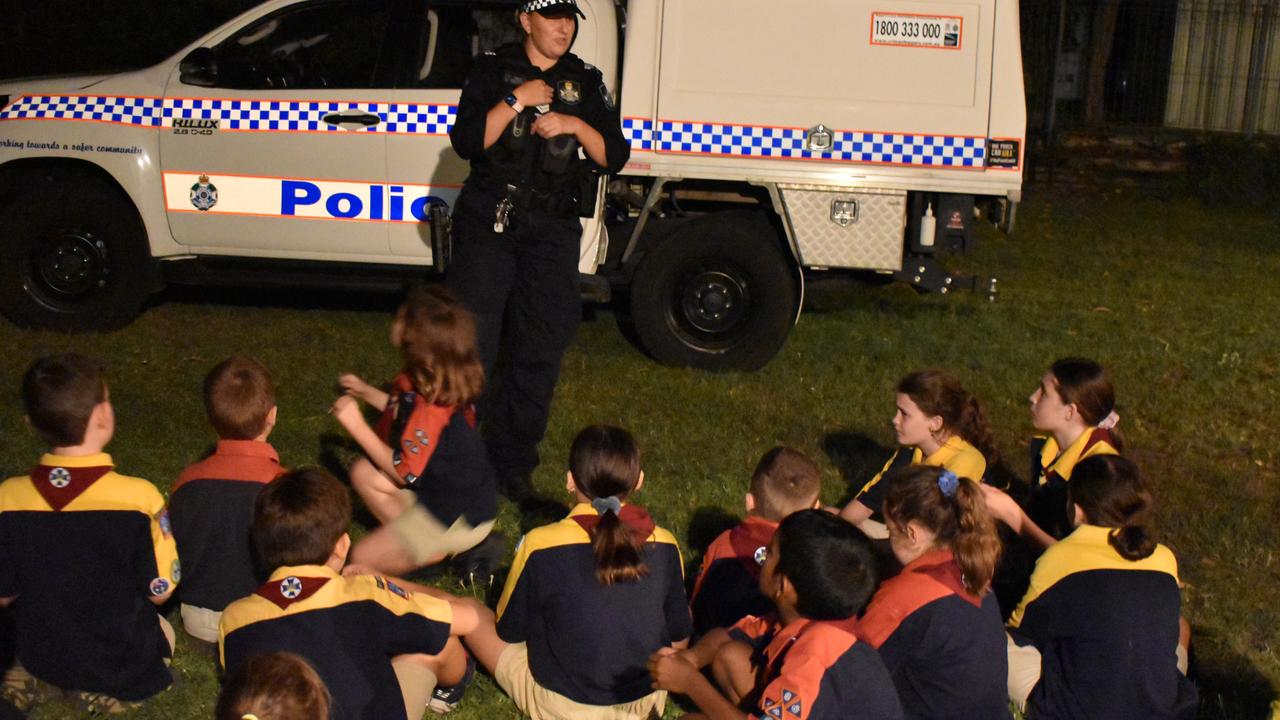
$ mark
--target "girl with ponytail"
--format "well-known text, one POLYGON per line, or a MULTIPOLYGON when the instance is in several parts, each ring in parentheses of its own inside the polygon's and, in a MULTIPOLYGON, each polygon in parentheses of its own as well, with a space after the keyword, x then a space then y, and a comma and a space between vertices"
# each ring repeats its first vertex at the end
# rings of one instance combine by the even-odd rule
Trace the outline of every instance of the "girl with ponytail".
POLYGON ((921 464, 945 468, 962 477, 981 482, 988 464, 996 462, 996 453, 989 424, 976 397, 966 391, 954 377, 940 370, 924 370, 908 374, 896 386, 896 412, 892 422, 900 447, 877 475, 864 485, 854 498, 839 514, 856 525, 872 538, 887 538, 886 528, 878 519, 888 484, 884 479, 891 470, 913 464, 921 464))
POLYGON ((597 425, 581 430, 571 446, 566 488, 577 501, 566 519, 530 531, 520 542, 495 614, 477 602, 472 604, 481 617, 480 629, 464 638, 469 649, 525 714, 538 718, 646 718, 662 715, 668 693, 653 690, 645 662, 659 649, 686 647, 693 626, 685 594, 681 556, 674 535, 656 525, 644 508, 629 501, 644 483, 639 451, 632 436, 621 428, 597 425))
POLYGON ((1075 463, 1068 489, 1070 514, 1076 527, 1072 533, 1048 549, 1037 561, 1029 589, 1010 620, 1009 691, 1014 702, 1034 707, 1028 714, 1038 717, 1106 717, 1191 718, 1196 712, 1195 688, 1185 677, 1189 633, 1184 630, 1176 559, 1168 548, 1156 542, 1151 527, 1154 500, 1146 481, 1132 462, 1115 454, 1098 454, 1075 463))
POLYGON ((940 467, 913 465, 890 472, 883 510, 894 555, 904 566, 902 572, 882 584, 859 622, 859 637, 877 648, 894 681, 907 718, 1008 718, 1005 640, 1000 611, 990 585, 1000 553, 1000 542, 979 485, 940 467))

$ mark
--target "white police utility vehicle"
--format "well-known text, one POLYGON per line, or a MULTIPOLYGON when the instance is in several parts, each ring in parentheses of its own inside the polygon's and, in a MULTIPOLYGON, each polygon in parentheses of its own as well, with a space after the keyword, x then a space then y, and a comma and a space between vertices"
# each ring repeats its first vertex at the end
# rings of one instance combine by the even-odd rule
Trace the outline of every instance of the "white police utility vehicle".
MULTIPOLYGON (((778 352, 798 314, 806 280, 847 270, 876 271, 933 291, 992 282, 949 276, 935 261, 937 254, 967 249, 978 202, 1011 206, 1020 196, 1026 130, 1017 0, 579 0, 585 13, 572 51, 601 69, 620 106, 632 156, 621 176, 599 179, 594 208, 583 221, 581 267, 588 296, 600 299, 623 287, 640 342, 659 361, 708 368, 757 368, 778 352)), ((109 76, 17 81, 0 85, 0 311, 19 325, 77 330, 119 327, 135 316, 147 296, 166 284, 392 284, 442 268, 447 258, 449 213, 468 168, 452 151, 448 136, 463 83, 476 55, 520 38, 512 1, 406 0, 269 0, 152 68, 109 76)))

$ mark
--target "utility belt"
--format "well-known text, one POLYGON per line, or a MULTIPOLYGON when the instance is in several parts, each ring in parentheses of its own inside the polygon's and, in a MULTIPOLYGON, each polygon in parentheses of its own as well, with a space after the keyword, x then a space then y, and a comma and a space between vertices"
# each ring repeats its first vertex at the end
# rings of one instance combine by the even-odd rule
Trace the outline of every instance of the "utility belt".
MULTIPOLYGON (((486 182, 474 188, 483 199, 481 206, 494 201, 494 232, 502 233, 523 215, 530 212, 539 212, 556 218, 589 217, 594 213, 595 192, 593 184, 588 194, 583 187, 575 193, 571 187, 563 188, 556 192, 549 192, 497 182, 486 182), (583 197, 589 198, 589 202, 582 202, 583 197)), ((597 177, 593 174, 587 174, 585 179, 594 182, 597 177)))

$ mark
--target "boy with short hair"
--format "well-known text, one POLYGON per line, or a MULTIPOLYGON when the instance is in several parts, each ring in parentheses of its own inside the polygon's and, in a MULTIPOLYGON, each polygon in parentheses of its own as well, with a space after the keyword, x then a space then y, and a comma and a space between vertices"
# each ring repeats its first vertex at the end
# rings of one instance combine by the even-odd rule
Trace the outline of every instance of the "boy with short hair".
POLYGON ((250 594, 259 585, 250 539, 254 502, 261 488, 283 472, 276 451, 267 441, 278 417, 273 384, 266 367, 256 360, 236 355, 218 364, 207 375, 202 386, 206 414, 219 439, 214 454, 188 467, 180 474, 171 493, 170 514, 180 556, 185 564, 185 580, 180 594, 183 625, 191 636, 206 643, 217 643, 221 612, 230 602, 250 594))
POLYGON ((655 652, 648 665, 656 688, 688 695, 708 717, 717 720, 777 717, 793 720, 901 719, 902 710, 894 684, 876 650, 856 636, 856 615, 875 588, 874 563, 867 541, 854 526, 822 510, 803 510, 784 519, 767 549, 760 582, 761 590, 776 601, 777 613, 763 618, 747 617, 730 630, 716 629, 687 650, 655 652), (698 670, 710 664, 722 694, 698 670))
POLYGON ((173 646, 173 630, 155 608, 170 597, 182 572, 161 493, 148 481, 115 473, 111 457, 103 451, 114 435, 115 417, 100 367, 81 355, 55 355, 35 361, 22 379, 22 400, 28 421, 51 447, 27 476, 12 477, 0 485, 0 603, 15 606, 17 663, 4 677, 4 696, 22 709, 60 693, 87 711, 117 711, 166 689, 172 681, 167 665, 173 646))
POLYGON ((728 627, 749 615, 763 615, 773 610, 773 602, 760 592, 758 585, 764 554, 781 520, 796 511, 818 507, 821 484, 821 474, 816 464, 804 454, 788 447, 780 446, 771 449, 760 459, 753 473, 745 500, 747 515, 740 524, 718 536, 707 549, 690 600, 696 637, 718 627, 728 627))
POLYGON ((264 487, 255 503, 252 538, 262 564, 273 569, 269 579, 251 595, 230 604, 222 613, 219 649, 224 668, 231 673, 252 656, 281 650, 299 655, 313 666, 332 694, 331 716, 336 719, 394 720, 421 717, 436 684, 457 685, 467 676, 467 656, 453 635, 472 631, 478 622, 474 609, 423 594, 409 593, 393 582, 373 575, 341 575, 351 543, 347 530, 351 517, 351 501, 346 487, 323 469, 303 469, 284 474, 264 487))

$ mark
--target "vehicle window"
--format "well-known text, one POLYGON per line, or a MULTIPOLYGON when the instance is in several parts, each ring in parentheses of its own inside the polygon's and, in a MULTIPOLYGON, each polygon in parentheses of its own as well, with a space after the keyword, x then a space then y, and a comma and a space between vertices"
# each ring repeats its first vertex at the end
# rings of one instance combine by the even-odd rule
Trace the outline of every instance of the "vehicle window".
POLYGON ((512 4, 477 5, 473 3, 465 7, 439 4, 430 11, 430 26, 420 39, 414 76, 410 79, 413 87, 440 89, 460 89, 464 83, 476 56, 512 42, 520 42, 523 38, 512 4))
POLYGON ((389 10, 384 6, 366 2, 327 2, 289 8, 258 21, 217 47, 218 86, 239 89, 284 89, 369 88, 373 86, 389 23, 389 10))

